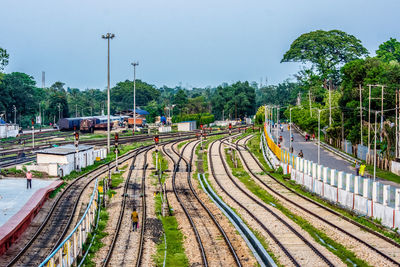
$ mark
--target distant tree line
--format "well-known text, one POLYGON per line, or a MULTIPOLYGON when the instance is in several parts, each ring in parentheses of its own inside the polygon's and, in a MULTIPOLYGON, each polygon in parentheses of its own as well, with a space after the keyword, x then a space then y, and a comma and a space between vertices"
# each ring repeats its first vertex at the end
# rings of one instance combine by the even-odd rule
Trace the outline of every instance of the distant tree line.
MULTIPOLYGON (((72 117, 77 117, 107 114, 107 93, 105 89, 97 89, 93 88, 81 90, 77 88, 66 87, 65 83, 59 81, 46 88, 38 87, 33 77, 27 74, 18 72, 8 73, 3 72, 8 63, 9 55, 5 49, 0 48, 0 115, 8 122, 14 122, 14 109, 17 123, 24 127, 28 127, 32 119, 39 116, 39 110, 42 118, 42 125, 48 125, 52 123, 57 123, 59 118, 72 117)), ((192 119, 204 124, 212 122, 216 119, 228 118, 235 119, 242 119, 246 116, 251 116, 255 114, 255 106, 257 85, 246 82, 237 82, 233 84, 223 84, 215 88, 199 88, 187 89, 180 86, 172 88, 165 86, 158 88, 139 79, 136 82, 136 106, 146 110, 151 114, 147 118, 148 122, 154 122, 157 116, 168 115, 174 116, 174 121, 179 121, 192 119)), ((111 114, 124 110, 133 109, 133 81, 126 80, 117 83, 111 90, 111 114)))

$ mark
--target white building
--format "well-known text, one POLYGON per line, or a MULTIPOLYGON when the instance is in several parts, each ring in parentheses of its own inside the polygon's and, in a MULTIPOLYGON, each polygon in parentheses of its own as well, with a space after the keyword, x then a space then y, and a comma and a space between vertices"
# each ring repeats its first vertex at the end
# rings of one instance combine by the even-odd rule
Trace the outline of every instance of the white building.
MULTIPOLYGON (((94 164, 94 162, 97 158, 97 160, 103 159, 107 156, 106 148, 96 149, 92 146, 83 145, 79 145, 78 148, 71 144, 62 146, 50 148, 42 150, 36 152, 36 165, 24 165, 29 170, 34 170, 48 173, 51 176, 58 176, 62 177, 68 175, 74 170, 83 168, 94 164)), ((22 165, 21 165, 16 168, 22 168, 22 165)))
POLYGON ((186 122, 181 122, 177 123, 178 125, 178 131, 192 131, 196 129, 196 121, 184 121, 186 122))
POLYGON ((0 124, 0 138, 16 137, 18 135, 19 131, 19 126, 15 124, 0 124))

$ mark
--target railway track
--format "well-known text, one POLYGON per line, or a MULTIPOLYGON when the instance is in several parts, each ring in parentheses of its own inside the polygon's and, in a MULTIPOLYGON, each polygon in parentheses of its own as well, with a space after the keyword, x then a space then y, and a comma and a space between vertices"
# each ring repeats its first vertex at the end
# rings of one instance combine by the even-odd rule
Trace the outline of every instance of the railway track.
POLYGON ((211 173, 215 181, 222 191, 230 200, 233 204, 243 210, 246 215, 254 221, 254 226, 261 231, 265 237, 270 237, 272 242, 271 249, 278 254, 282 261, 281 263, 285 265, 304 266, 304 265, 333 266, 340 261, 326 249, 312 240, 307 233, 290 223, 276 210, 272 207, 270 208, 260 201, 240 185, 235 177, 231 173, 223 155, 222 141, 213 141, 209 148, 209 162, 211 173))
POLYGON ((199 142, 193 141, 184 145, 180 153, 173 147, 177 143, 172 143, 167 149, 166 145, 162 147, 164 154, 167 155, 174 164, 174 170, 172 176, 172 187, 176 198, 190 224, 198 245, 201 261, 197 263, 206 266, 229 266, 231 265, 242 266, 238 256, 229 239, 225 232, 212 213, 201 200, 197 194, 191 182, 191 173, 194 151, 199 142), (186 151, 186 157, 184 156, 186 151), (181 165, 184 165, 183 169, 181 165), (222 235, 223 239, 220 238, 222 235))
POLYGON ((146 200, 145 181, 147 165, 147 154, 154 146, 152 146, 141 149, 137 151, 131 164, 124 188, 123 199, 121 203, 121 208, 114 236, 105 259, 104 258, 103 266, 140 266, 143 252, 144 236, 146 229, 146 200), (133 232, 130 216, 131 213, 126 211, 132 211, 135 209, 142 212, 140 218, 141 218, 140 231, 133 232), (142 174, 141 179, 139 175, 139 169, 134 166, 142 166, 142 174), (138 193, 139 189, 137 185, 141 185, 140 193, 138 193), (142 198, 140 206, 139 195, 142 198), (132 177, 132 173, 134 173, 133 181, 131 181, 132 177), (131 250, 136 250, 136 254, 135 252, 131 250), (140 179, 142 181, 136 181, 140 179))
POLYGON ((287 207, 306 218, 311 222, 319 221, 319 223, 314 225, 318 228, 326 229, 333 233, 330 237, 342 244, 350 244, 357 256, 374 265, 385 265, 400 266, 400 245, 387 237, 370 229, 363 225, 354 221, 335 211, 303 195, 288 187, 284 184, 268 173, 259 161, 247 148, 247 143, 252 137, 245 137, 236 142, 236 150, 238 151, 244 166, 252 177, 258 181, 260 185, 271 193, 287 207), (259 175, 260 172, 264 172, 268 178, 267 180, 259 175))
MULTIPOLYGON (((15 255, 7 255, 9 252, 2 256, 2 260, 9 258, 10 260, 7 264, 7 266, 32 266, 39 265, 57 246, 65 236, 72 222, 74 214, 80 198, 85 188, 97 177, 107 172, 109 167, 104 165, 96 169, 77 178, 62 191, 52 206, 47 216, 44 221, 39 227, 33 236, 23 248, 15 255)), ((121 157, 120 163, 121 163, 132 158, 134 151, 133 151, 121 157)), ((111 163, 110 168, 114 168, 116 163, 111 163)))

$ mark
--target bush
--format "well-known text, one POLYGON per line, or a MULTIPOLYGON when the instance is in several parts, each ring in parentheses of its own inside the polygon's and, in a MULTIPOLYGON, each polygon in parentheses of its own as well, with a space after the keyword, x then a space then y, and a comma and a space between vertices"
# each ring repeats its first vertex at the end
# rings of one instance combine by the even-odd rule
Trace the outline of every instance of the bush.
POLYGON ((196 114, 184 114, 172 117, 172 122, 174 123, 186 121, 196 121, 197 127, 199 127, 201 123, 202 124, 204 125, 209 124, 215 121, 214 115, 213 115, 209 113, 200 113, 196 114))

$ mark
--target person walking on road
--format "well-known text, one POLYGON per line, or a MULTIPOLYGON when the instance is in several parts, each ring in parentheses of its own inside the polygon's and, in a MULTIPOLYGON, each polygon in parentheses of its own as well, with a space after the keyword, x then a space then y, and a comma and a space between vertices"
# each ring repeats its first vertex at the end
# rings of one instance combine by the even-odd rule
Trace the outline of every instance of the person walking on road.
POLYGON ((303 158, 304 154, 303 156, 303 153, 301 149, 298 155, 300 158, 303 158))
POLYGON ((30 170, 26 173, 27 185, 27 189, 30 188, 31 190, 32 186, 32 174, 30 170))
POLYGON ((359 176, 360 168, 360 166, 358 162, 356 160, 355 162, 356 176, 359 176))
POLYGON ((136 231, 138 223, 138 214, 136 210, 136 208, 134 208, 132 214, 131 212, 131 217, 132 221, 133 231, 136 231))
POLYGON ((362 176, 360 177, 364 177, 365 170, 366 166, 365 164, 361 164, 359 171, 359 174, 362 176))

